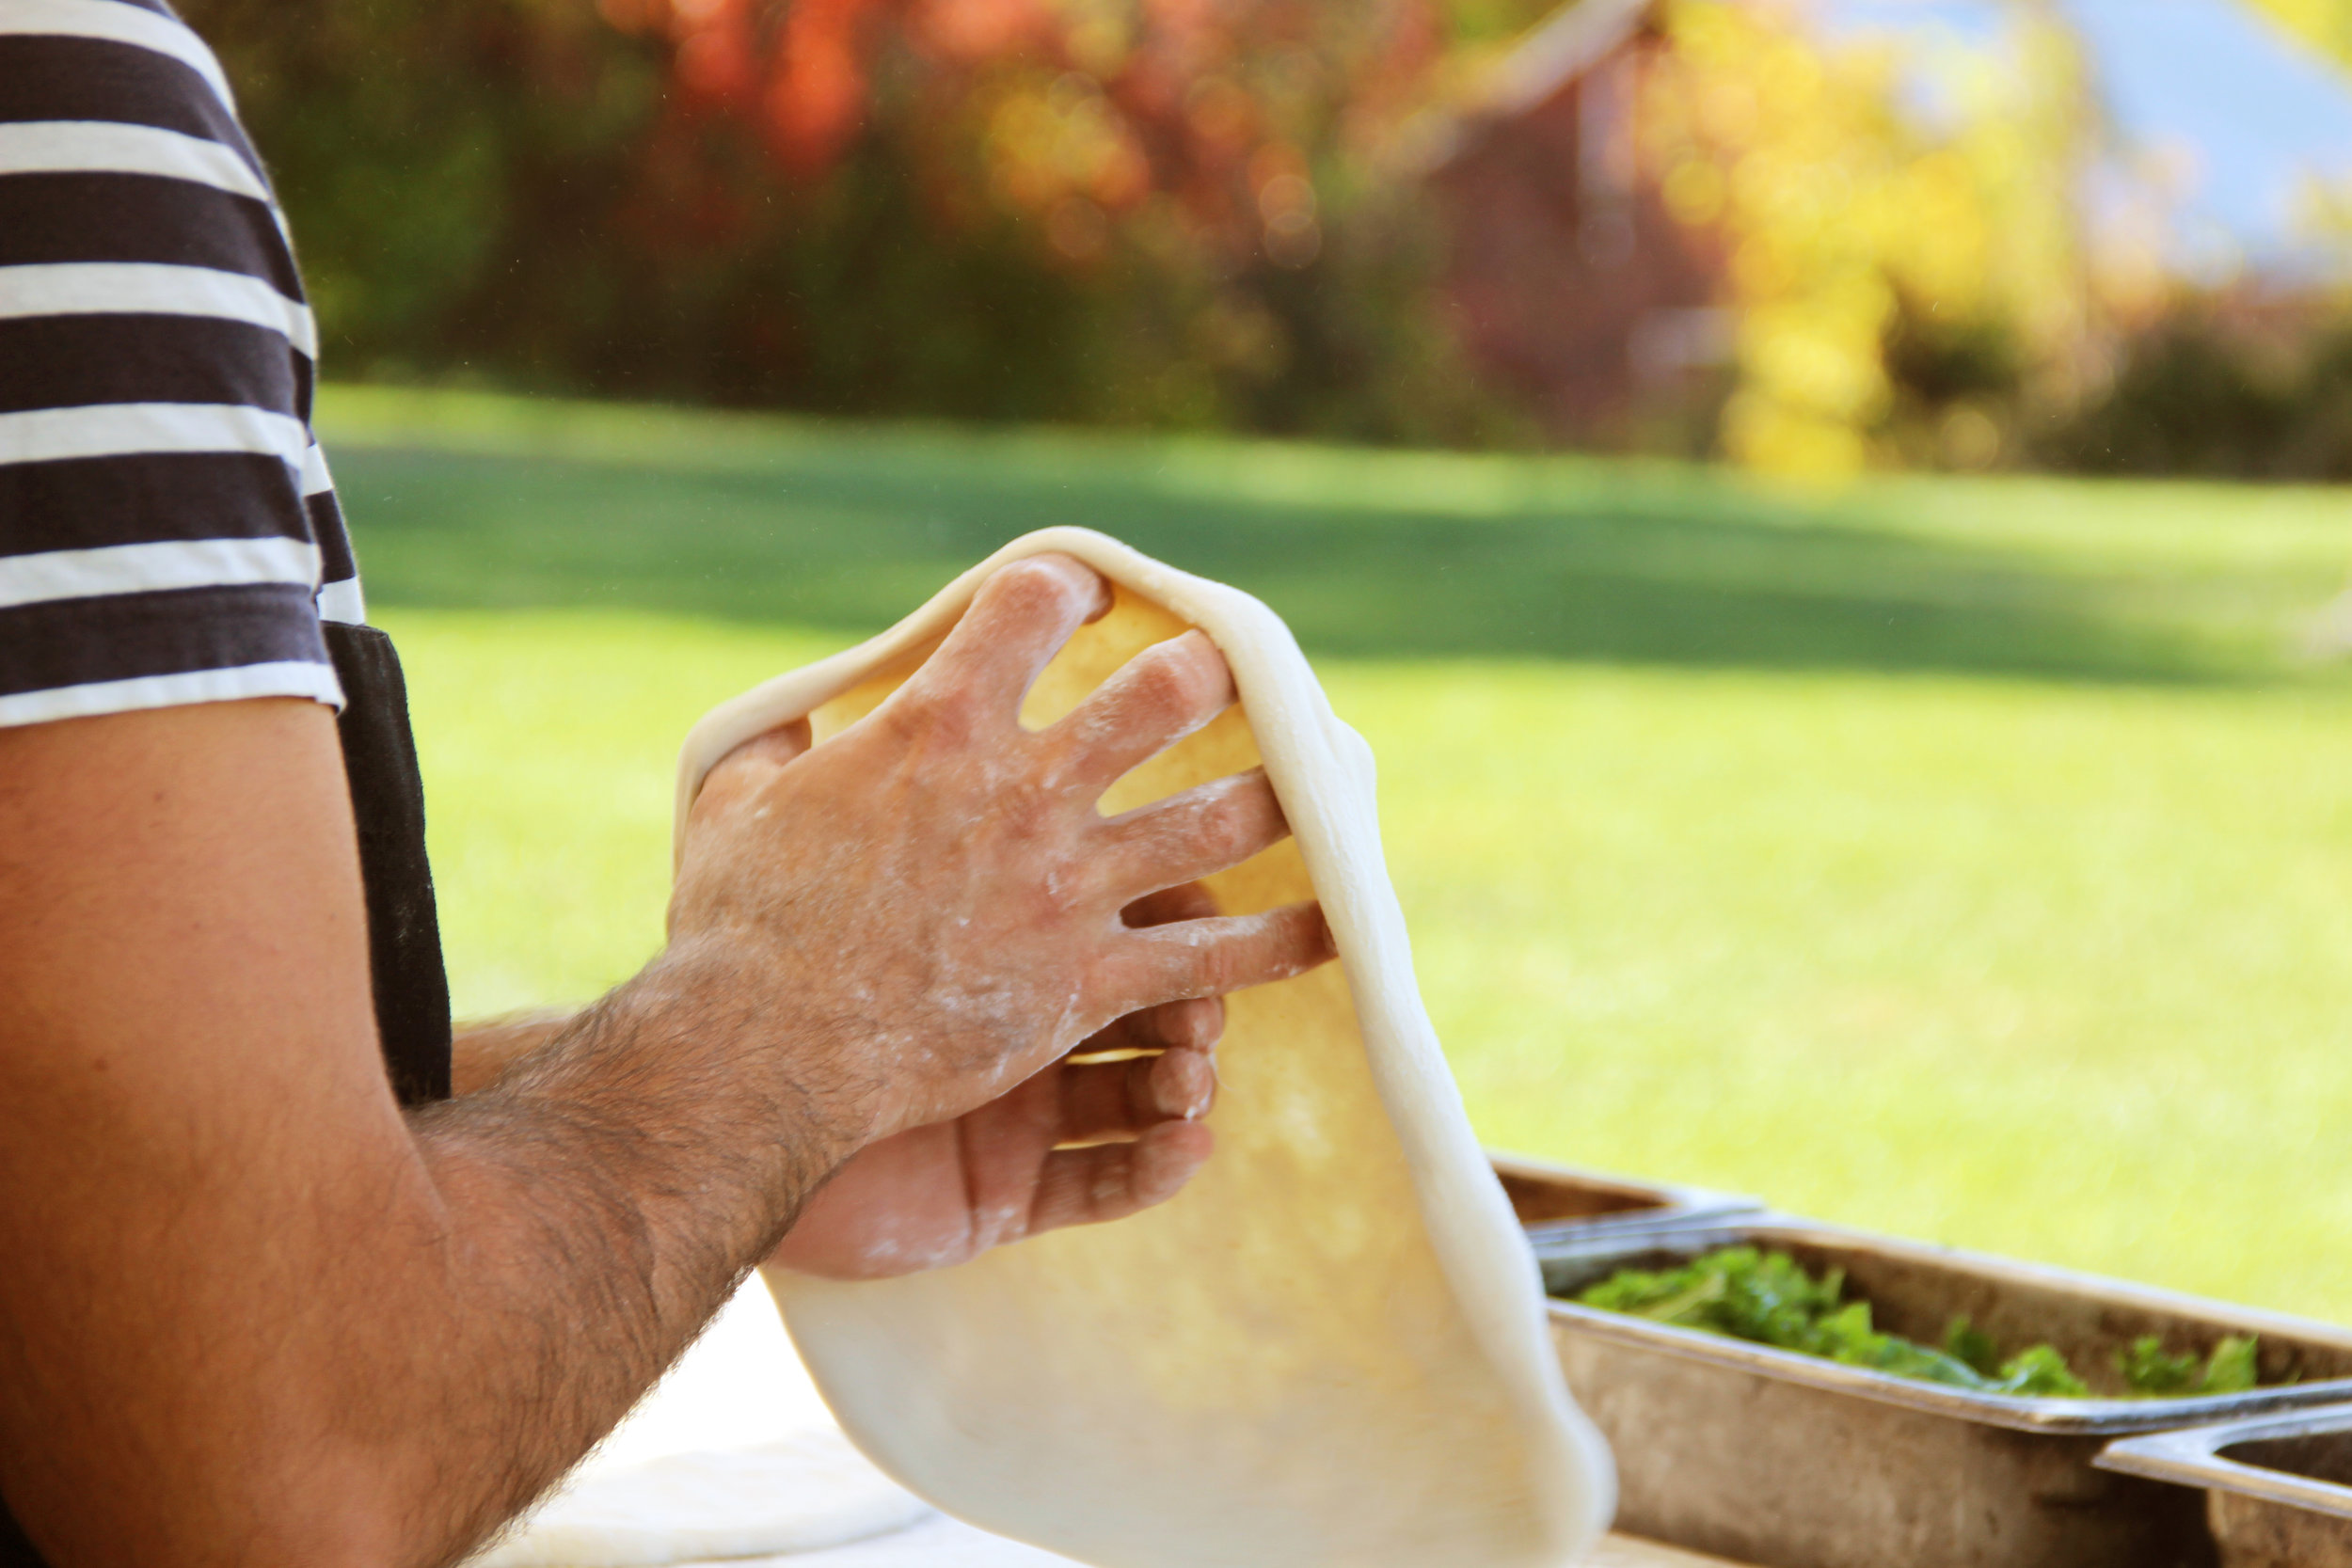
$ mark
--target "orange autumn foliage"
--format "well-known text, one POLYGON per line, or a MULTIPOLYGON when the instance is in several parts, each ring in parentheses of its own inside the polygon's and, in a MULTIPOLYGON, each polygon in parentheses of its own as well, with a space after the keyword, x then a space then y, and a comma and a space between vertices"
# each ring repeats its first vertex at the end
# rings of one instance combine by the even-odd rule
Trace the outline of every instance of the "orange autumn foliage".
POLYGON ((604 16, 626 31, 667 38, 683 117, 724 116, 755 128, 780 172, 804 185, 819 181, 885 119, 924 152, 941 184, 980 189, 998 208, 1036 220, 1052 251, 1071 264, 1102 255, 1120 225, 1150 211, 1158 218, 1156 243, 1189 245, 1210 265, 1237 266, 1260 257, 1279 266, 1306 266, 1319 251, 1329 182, 1365 180, 1380 141, 1422 97, 1444 38, 1438 0, 1398 0, 1345 9, 1299 0, 1142 0, 1141 5, 1036 0, 601 0, 604 16))

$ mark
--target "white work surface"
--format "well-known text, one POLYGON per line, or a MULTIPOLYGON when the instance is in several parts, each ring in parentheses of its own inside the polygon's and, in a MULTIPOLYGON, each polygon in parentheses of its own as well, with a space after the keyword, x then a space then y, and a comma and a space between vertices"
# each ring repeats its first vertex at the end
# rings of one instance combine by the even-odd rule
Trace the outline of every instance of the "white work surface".
MULTIPOLYGON (((744 1448, 806 1433, 834 1432, 835 1425, 799 1361, 763 1287, 755 1278, 723 1313, 699 1343, 582 1467, 575 1484, 590 1488, 602 1472, 679 1453, 744 1448)), ((906 1528, 839 1546, 771 1558, 731 1560, 724 1568, 1073 1568, 1071 1560, 984 1532, 943 1514, 932 1513, 906 1528)), ((1715 1560, 1613 1535, 1589 1560, 1589 1568, 1734 1568, 1715 1560)))

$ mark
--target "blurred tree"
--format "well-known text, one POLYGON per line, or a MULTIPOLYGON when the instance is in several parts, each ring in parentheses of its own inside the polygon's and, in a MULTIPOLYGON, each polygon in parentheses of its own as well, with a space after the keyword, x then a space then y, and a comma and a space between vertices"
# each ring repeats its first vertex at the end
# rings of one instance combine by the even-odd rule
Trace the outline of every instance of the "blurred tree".
MULTIPOLYGON (((1552 11, 1541 0, 183 0, 224 55, 286 198, 326 333, 330 374, 486 378, 510 385, 858 413, 1165 424, 1448 443, 1519 439, 1522 427, 1464 364, 1432 286, 1446 241, 1419 187, 1391 158, 1401 127, 1552 11)), ((1726 453, 1772 471, 1836 474, 1869 463, 1988 464, 2180 445, 2105 441, 2071 413, 2093 390, 2120 295, 2083 256, 2075 182, 2094 138, 2074 41, 2046 0, 2013 0, 1998 44, 1926 54, 1822 45, 1790 0, 1661 0, 1668 48, 1642 91, 1641 162, 1666 207, 1728 255, 1724 302, 1738 309, 1738 387, 1722 422, 1726 453)), ((2196 356, 2155 335, 2122 357, 2118 385, 2174 406, 2196 356)), ((2352 0, 2251 0, 2318 39, 2352 39, 2352 0)), ((2143 323, 2176 309, 2177 286, 2153 278, 2129 309, 2143 323)))
POLYGON ((2073 416, 2041 435, 2035 454, 2047 466, 2090 472, 2175 474, 2242 480, 2344 482, 2352 479, 2352 317, 2336 299, 2304 296, 2268 297, 2241 291, 2211 296, 2187 296, 2124 343, 2111 386, 2073 416))
POLYGON ((2024 408, 2064 403, 2082 377, 2090 307, 2076 239, 2073 187, 2088 131, 2074 39, 2041 8, 2020 2, 1998 47, 1902 56, 1884 45, 1827 47, 1790 8, 1757 0, 1673 0, 1666 12, 1674 47, 1645 104, 1645 149, 1670 207, 1685 222, 1720 228, 1732 257, 1727 285, 1740 313, 1740 388, 1725 412, 1723 441, 1730 455, 1765 469, 1799 474, 1846 473, 1873 461, 1931 460, 1979 467, 1999 460, 2024 408), (1933 120, 1917 110, 1911 71, 1929 70, 1945 111, 1933 120))
POLYGON ((448 351, 452 309, 520 262, 523 197, 555 186, 573 224, 592 223, 621 180, 619 150, 644 132, 662 93, 660 64, 643 50, 626 49, 592 10, 565 0, 371 0, 290 7, 272 0, 184 0, 181 9, 223 56, 282 197, 291 210, 308 283, 327 332, 328 351, 343 372, 428 364, 448 351))
MULTIPOLYGON (((904 184, 912 227, 955 248, 987 240, 1068 312, 1060 331, 1075 361, 1061 372, 1058 405, 1027 412, 1385 437, 1463 438, 1479 420, 1479 401, 1451 359, 1424 286, 1436 257, 1413 195, 1378 179, 1384 137, 1418 92, 1442 39, 1428 0, 1333 7, 1306 0, 610 0, 606 10, 623 26, 674 44, 680 124, 719 117, 755 129, 790 182, 767 199, 786 210, 823 201, 826 188, 887 177, 904 184)), ((932 301, 933 316, 957 308, 950 293, 932 301)))
POLYGON ((480 375, 510 383, 839 411, 1220 425, 1387 439, 1471 440, 1495 416, 1455 361, 1427 286, 1436 246, 1413 196, 1377 174, 1386 129, 1418 92, 1444 39, 1433 0, 1338 8, 1299 0, 358 0, 290 8, 262 0, 186 0, 187 15, 223 52, 290 209, 339 373, 480 375))
MULTIPOLYGON (((2037 434, 2032 456, 2045 466, 2086 471, 2193 475, 2249 480, 2352 480, 2352 191, 2314 179, 2305 190, 2305 239, 2334 249, 2335 266, 2237 279, 2217 289, 2200 287, 2162 261, 2161 223, 2137 242, 2144 262, 2138 277, 2101 277, 2118 332, 2112 374, 2075 408, 2037 434)), ((2244 0, 2341 65, 2352 67, 2352 0, 2244 0)))

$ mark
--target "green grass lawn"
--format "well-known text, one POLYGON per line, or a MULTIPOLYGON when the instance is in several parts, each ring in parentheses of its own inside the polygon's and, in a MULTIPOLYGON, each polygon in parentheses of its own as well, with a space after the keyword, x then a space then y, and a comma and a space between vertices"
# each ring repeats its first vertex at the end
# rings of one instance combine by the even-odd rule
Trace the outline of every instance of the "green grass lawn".
POLYGON ((2352 1320, 2352 684, 2282 654, 2352 563, 2352 512, 2340 493, 2000 482, 1882 482, 1832 497, 1767 491, 1696 470, 1582 461, 1343 452, 1275 446, 879 429, 341 390, 324 417, 376 605, 409 659, 453 979, 462 1011, 588 996, 629 972, 660 941, 671 751, 710 702, 887 621, 1005 537, 1045 522, 1085 521, 1257 591, 1293 620, 1347 716, 1380 754, 1384 827, 1431 1008, 1490 1143, 1757 1193, 1798 1211, 2352 1320))

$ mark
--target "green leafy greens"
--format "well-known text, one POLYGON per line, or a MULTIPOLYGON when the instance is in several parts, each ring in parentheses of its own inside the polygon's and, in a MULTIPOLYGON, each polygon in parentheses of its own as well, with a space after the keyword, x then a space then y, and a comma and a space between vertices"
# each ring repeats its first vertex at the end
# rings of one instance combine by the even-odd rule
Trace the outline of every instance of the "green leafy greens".
MULTIPOLYGON (((1660 1271, 1625 1269, 1577 1294, 1580 1304, 1808 1354, 1848 1365, 1985 1393, 2027 1397, 2087 1397, 2091 1390, 2055 1347, 2042 1342, 2004 1358, 1993 1338, 1962 1316, 1951 1321, 1940 1349, 1875 1329, 1868 1302, 1845 1300, 1842 1270, 1816 1278, 1787 1254, 1736 1245, 1706 1254, 1677 1268, 1660 1271)), ((2201 1367, 2193 1355, 2167 1354, 2159 1338, 2149 1335, 2117 1354, 2117 1370, 2133 1397, 2183 1397, 2240 1392, 2255 1386, 2257 1341, 2251 1337, 2225 1337, 2201 1367)))
POLYGON ((2119 1357, 2120 1369, 2133 1392, 2150 1397, 2181 1397, 2244 1392, 2257 1386, 2256 1353, 2259 1342, 2252 1337, 2226 1337, 2216 1347, 2201 1370, 2192 1354, 2168 1354, 2155 1336, 2139 1337, 2119 1357))

